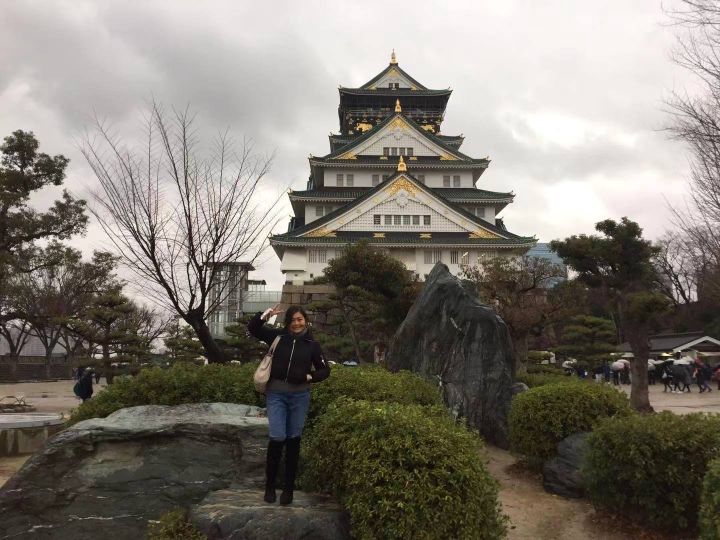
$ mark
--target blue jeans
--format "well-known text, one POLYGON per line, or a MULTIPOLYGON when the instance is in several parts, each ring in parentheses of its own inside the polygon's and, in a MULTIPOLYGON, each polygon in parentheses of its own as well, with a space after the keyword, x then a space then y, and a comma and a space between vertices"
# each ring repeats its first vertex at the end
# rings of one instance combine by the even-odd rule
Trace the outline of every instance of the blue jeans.
POLYGON ((267 409, 267 415, 269 423, 269 435, 270 439, 278 441, 283 441, 288 438, 296 438, 301 436, 310 402, 310 390, 298 392, 280 392, 268 391, 266 395, 267 409))

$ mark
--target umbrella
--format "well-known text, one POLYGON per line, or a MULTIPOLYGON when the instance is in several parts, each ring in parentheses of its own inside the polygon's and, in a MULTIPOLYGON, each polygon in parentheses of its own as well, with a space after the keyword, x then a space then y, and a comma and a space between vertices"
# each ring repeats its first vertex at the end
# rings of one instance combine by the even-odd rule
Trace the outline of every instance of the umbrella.
POLYGON ((672 361, 674 365, 690 365, 694 362, 693 361, 687 357, 683 357, 683 358, 672 361))
POLYGON ((620 371, 624 369, 626 364, 625 363, 625 362, 621 360, 618 360, 614 362, 610 366, 613 371, 620 371))

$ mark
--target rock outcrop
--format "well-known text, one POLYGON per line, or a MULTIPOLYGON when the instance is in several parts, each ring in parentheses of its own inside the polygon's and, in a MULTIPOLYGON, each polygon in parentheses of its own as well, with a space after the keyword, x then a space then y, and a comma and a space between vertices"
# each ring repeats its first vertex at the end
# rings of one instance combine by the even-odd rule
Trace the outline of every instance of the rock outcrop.
POLYGON ((216 403, 169 406, 140 406, 117 411, 106 418, 83 421, 54 436, 0 490, 0 538, 27 539, 94 539, 107 537, 116 540, 144 538, 147 522, 175 507, 188 507, 203 500, 209 492, 226 488, 232 484, 242 489, 254 489, 257 499, 261 501, 268 419, 260 417, 261 409, 245 405, 216 403))
POLYGON ((237 539, 250 540, 280 539, 285 540, 341 540, 350 539, 350 527, 349 516, 333 499, 324 496, 295 492, 293 503, 288 507, 265 503, 255 490, 228 489, 210 493, 202 502, 191 509, 190 521, 211 540, 237 539))
POLYGON ((587 448, 587 432, 572 434, 558 443, 557 456, 545 462, 543 469, 543 486, 546 491, 569 498, 580 498, 584 496, 584 488, 581 470, 587 448))
POLYGON ((452 275, 444 264, 438 262, 429 275, 422 293, 411 308, 406 318, 394 336, 388 352, 387 365, 393 371, 405 369, 439 380, 445 402, 450 409, 480 431, 486 440, 502 448, 508 448, 507 417, 512 396, 514 360, 510 338, 506 325, 491 308, 479 302, 470 286, 452 275))

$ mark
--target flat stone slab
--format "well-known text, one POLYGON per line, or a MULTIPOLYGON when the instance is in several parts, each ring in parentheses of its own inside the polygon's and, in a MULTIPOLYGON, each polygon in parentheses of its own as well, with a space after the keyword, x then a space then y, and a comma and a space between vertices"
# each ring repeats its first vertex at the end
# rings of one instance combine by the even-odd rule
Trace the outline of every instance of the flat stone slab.
POLYGON ((0 414, 0 429, 11 429, 33 427, 39 427, 53 425, 61 425, 64 421, 61 415, 44 413, 9 413, 7 414, 0 414))
POLYGON ((202 502, 192 507, 190 514, 190 521, 211 540, 265 540, 269 538, 287 540, 341 540, 350 539, 350 523, 349 516, 334 499, 328 496, 295 491, 292 505, 282 506, 278 503, 270 504, 263 501, 263 490, 235 489, 231 488, 210 492, 202 502))
MULTIPOLYGON (((140 406, 120 410, 103 419, 92 419, 77 423, 49 439, 0 490, 0 538, 43 540, 88 539, 136 540, 145 537, 147 522, 176 507, 188 507, 203 500, 209 491, 240 485, 247 489, 262 489, 268 429, 260 408, 240 404, 206 403, 174 406, 140 406)), ((5 430, 5 433, 20 433, 24 430, 5 430)))

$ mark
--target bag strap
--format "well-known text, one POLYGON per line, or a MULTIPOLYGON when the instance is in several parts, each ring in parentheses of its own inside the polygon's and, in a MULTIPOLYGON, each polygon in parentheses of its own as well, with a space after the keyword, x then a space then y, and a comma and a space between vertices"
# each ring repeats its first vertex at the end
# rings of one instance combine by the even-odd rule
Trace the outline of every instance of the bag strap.
POLYGON ((268 354, 273 358, 274 354, 275 349, 281 338, 281 335, 278 335, 274 340, 268 352, 268 354))

